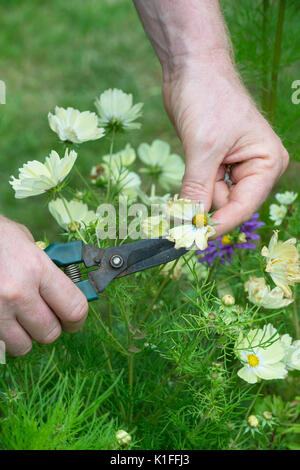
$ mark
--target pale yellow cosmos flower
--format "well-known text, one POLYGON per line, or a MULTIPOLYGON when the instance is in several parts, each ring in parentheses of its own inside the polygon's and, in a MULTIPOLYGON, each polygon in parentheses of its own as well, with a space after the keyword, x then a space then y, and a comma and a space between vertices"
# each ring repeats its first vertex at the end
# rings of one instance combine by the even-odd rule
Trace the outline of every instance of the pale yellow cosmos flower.
POLYGON ((175 243, 175 248, 180 248, 206 250, 208 238, 212 236, 216 233, 214 228, 208 223, 209 219, 203 209, 202 204, 186 199, 179 199, 175 196, 174 200, 169 201, 167 212, 169 216, 174 218, 175 222, 178 220, 180 224, 169 230, 167 238, 175 243))
POLYGON ((276 287, 271 290, 270 286, 266 284, 265 279, 252 276, 244 285, 246 293, 248 291, 248 298, 250 302, 258 306, 268 309, 273 309, 285 307, 291 303, 294 299, 288 299, 284 298, 284 293, 280 287, 276 287))
POLYGON ((15 198, 24 198, 41 194, 56 187, 64 180, 71 170, 77 157, 77 153, 73 150, 70 151, 66 149, 64 157, 61 159, 56 151, 52 150, 46 159, 44 164, 36 160, 27 162, 23 167, 19 169, 19 178, 17 179, 12 176, 10 183, 15 191, 15 198))
POLYGON ((263 247, 261 254, 268 259, 267 260, 266 272, 268 272, 276 285, 281 288, 287 298, 292 299, 292 292, 289 286, 294 284, 296 282, 300 282, 300 271, 299 254, 296 247, 296 239, 292 238, 284 242, 278 240, 278 231, 275 230, 268 247, 263 247))
POLYGON ((89 111, 80 112, 79 110, 69 107, 66 109, 56 106, 54 115, 49 112, 48 117, 50 128, 56 133, 57 133, 61 141, 67 141, 79 144, 87 141, 96 140, 104 136, 104 129, 99 126, 98 118, 96 114, 89 111))

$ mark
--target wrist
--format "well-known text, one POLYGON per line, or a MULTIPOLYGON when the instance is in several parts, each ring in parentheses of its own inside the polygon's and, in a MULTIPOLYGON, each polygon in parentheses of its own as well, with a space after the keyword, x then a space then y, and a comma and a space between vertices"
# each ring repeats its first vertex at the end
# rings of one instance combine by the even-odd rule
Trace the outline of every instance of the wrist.
POLYGON ((177 81, 182 77, 192 76, 199 77, 200 74, 212 69, 217 73, 234 77, 238 76, 234 63, 232 51, 225 46, 214 46, 216 47, 206 48, 201 50, 199 49, 190 53, 187 53, 183 55, 178 55, 170 56, 163 61, 162 60, 163 81, 166 85, 169 82, 177 81))

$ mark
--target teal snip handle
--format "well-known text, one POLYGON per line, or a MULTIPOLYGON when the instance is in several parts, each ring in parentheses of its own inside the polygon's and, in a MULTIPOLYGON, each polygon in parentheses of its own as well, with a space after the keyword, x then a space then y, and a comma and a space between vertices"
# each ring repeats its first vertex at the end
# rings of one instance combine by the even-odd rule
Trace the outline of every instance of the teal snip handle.
MULTIPOLYGON (((57 266, 62 267, 82 262, 82 249, 83 245, 82 241, 73 241, 75 242, 63 243, 53 243, 48 246, 44 251, 57 266)), ((97 300, 98 296, 96 292, 93 287, 88 280, 84 280, 75 283, 77 287, 81 290, 86 297, 88 301, 97 300)))

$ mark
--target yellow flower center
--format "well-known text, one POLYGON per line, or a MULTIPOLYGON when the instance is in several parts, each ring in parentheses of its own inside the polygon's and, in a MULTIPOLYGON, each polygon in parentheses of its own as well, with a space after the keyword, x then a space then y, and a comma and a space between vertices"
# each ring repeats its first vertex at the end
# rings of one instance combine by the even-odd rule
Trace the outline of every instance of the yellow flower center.
POLYGON ((277 259, 272 259, 271 262, 273 264, 279 263, 281 261, 277 259))
POLYGON ((225 245, 229 245, 231 242, 231 236, 229 235, 224 235, 222 239, 222 244, 225 245))
POLYGON ((201 214, 196 214, 192 219, 192 224, 196 226, 196 228, 198 228, 203 227, 207 225, 207 216, 203 213, 201 214))
POLYGON ((255 367, 259 365, 259 360, 257 356, 253 354, 249 354, 247 357, 248 361, 248 363, 251 367, 255 367))

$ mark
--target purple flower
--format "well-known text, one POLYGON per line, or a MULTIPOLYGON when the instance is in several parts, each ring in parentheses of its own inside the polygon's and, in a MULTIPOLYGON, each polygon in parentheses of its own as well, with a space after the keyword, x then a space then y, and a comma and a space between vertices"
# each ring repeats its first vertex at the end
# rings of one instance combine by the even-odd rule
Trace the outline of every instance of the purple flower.
POLYGON ((198 259, 199 262, 207 262, 210 267, 216 258, 219 258, 221 263, 224 264, 227 262, 231 264, 233 255, 236 249, 255 249, 256 245, 251 241, 261 238, 258 234, 254 233, 257 229, 265 224, 258 220, 260 214, 255 213, 250 220, 242 224, 231 234, 220 237, 212 241, 208 241, 208 246, 205 250, 197 252, 197 255, 205 255, 198 259))

